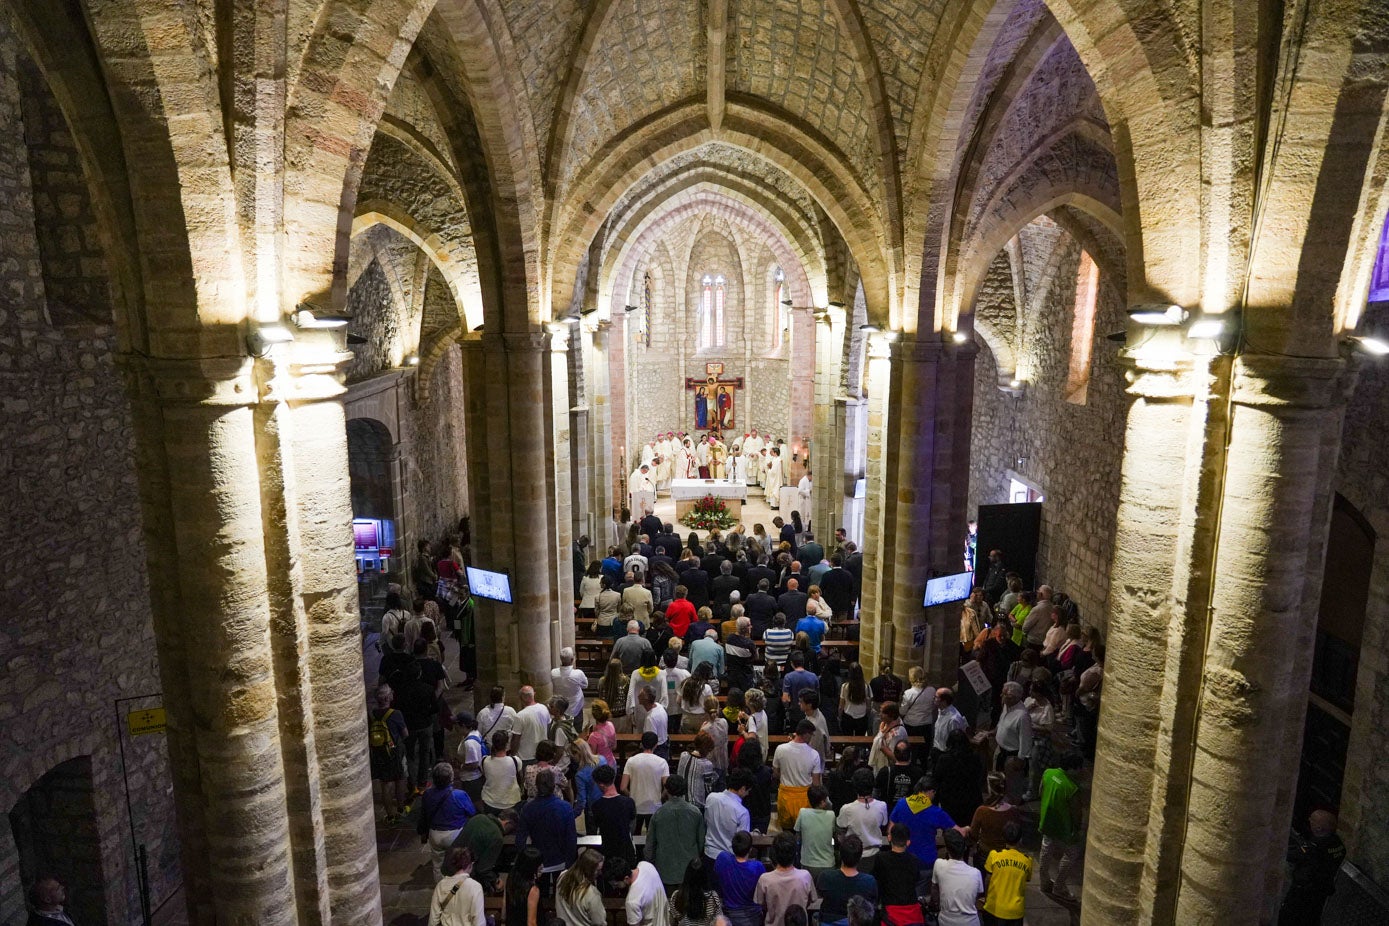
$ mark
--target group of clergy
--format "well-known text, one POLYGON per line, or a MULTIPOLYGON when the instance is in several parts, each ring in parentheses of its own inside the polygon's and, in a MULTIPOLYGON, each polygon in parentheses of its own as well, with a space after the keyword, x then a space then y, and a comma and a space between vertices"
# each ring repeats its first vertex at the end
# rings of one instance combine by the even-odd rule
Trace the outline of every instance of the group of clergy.
POLYGON ((684 432, 669 431, 657 435, 642 447, 640 461, 631 474, 628 489, 636 498, 638 493, 650 493, 651 497, 668 490, 674 479, 712 479, 743 482, 747 486, 761 486, 770 507, 778 508, 780 489, 787 484, 790 474, 790 461, 785 442, 770 435, 762 436, 754 429, 739 437, 735 436, 730 446, 716 430, 695 437, 684 432))

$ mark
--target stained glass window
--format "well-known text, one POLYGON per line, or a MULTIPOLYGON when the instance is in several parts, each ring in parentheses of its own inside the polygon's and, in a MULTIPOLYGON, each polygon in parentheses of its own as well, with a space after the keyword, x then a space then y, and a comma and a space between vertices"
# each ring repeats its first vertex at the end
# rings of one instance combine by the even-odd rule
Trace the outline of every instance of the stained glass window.
POLYGON ((722 275, 712 276, 707 274, 702 277, 702 287, 697 329, 697 348, 702 350, 723 347, 725 342, 725 279, 722 275))

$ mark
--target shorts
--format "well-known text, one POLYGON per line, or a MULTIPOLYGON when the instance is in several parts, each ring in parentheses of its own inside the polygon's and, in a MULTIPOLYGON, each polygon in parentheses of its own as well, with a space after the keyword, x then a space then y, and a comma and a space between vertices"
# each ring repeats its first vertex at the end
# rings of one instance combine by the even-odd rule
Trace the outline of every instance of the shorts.
POLYGON ((378 781, 392 782, 401 780, 406 777, 403 751, 397 750, 393 753, 383 749, 370 749, 370 756, 371 778, 378 781))

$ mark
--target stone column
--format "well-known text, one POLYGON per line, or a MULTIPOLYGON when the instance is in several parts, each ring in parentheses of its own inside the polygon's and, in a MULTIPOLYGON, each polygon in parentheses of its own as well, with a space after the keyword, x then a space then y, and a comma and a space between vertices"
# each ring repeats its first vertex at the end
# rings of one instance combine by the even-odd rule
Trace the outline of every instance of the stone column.
POLYGON ((534 685, 538 699, 550 697, 551 623, 554 613, 555 538, 556 530, 552 488, 555 476, 551 458, 547 386, 550 361, 546 335, 529 333, 504 333, 506 376, 494 382, 505 382, 510 436, 510 471, 508 475, 511 520, 513 601, 510 618, 517 630, 518 653, 513 661, 519 666, 522 683, 534 685))
MULTIPOLYGON (((792 447, 812 437, 815 417, 817 363, 819 359, 817 351, 817 326, 813 307, 792 307, 791 313, 790 372, 790 404, 788 446, 792 447)), ((798 475, 792 477, 798 480, 798 475)))
POLYGON ((967 454, 972 385, 965 375, 972 372, 973 343, 945 345, 936 334, 903 341, 894 350, 895 383, 893 416, 897 422, 896 495, 893 554, 894 562, 890 618, 895 629, 893 659, 899 667, 922 663, 922 657, 933 684, 954 685, 958 663, 957 630, 960 604, 922 610, 926 578, 956 571, 958 553, 965 530, 965 502, 968 480, 967 454), (913 646, 914 628, 924 622, 930 626, 924 655, 913 646))
POLYGON ((587 346, 588 336, 582 323, 575 319, 571 324, 571 348, 568 352, 569 422, 571 465, 570 474, 571 530, 574 537, 594 534, 594 520, 591 505, 591 486, 593 455, 591 415, 591 385, 587 370, 593 352, 587 346))
POLYGON ((626 496, 622 489, 623 479, 634 468, 631 464, 632 457, 628 431, 628 411, 626 373, 626 313, 616 312, 611 319, 611 328, 606 337, 609 378, 609 418, 611 433, 610 445, 613 462, 611 473, 611 496, 619 508, 627 506, 626 496), (624 449, 628 452, 625 459, 620 458, 620 452, 624 449))
MULTIPOLYGON (((1176 697, 1164 698, 1164 687, 1176 692, 1199 682, 1212 527, 1204 514, 1215 507, 1220 458, 1205 466, 1202 459, 1223 449, 1224 405, 1217 401, 1222 373, 1218 367, 1200 372, 1180 343, 1171 343, 1172 335, 1162 331, 1146 333, 1142 352, 1126 351, 1130 397, 1112 573, 1105 680, 1094 772, 1082 910, 1086 924, 1138 923, 1160 903, 1156 888, 1159 878, 1175 884, 1171 869, 1180 862, 1180 828, 1185 823, 1184 787, 1169 797, 1169 769, 1183 760, 1170 745, 1191 737, 1160 737, 1160 728, 1170 731, 1189 725, 1189 712, 1176 697), (1150 808, 1156 808, 1157 839, 1150 857, 1150 808), (1175 827, 1179 832, 1162 834, 1164 827, 1175 827)), ((1150 922, 1170 921, 1154 915, 1150 922)))
MULTIPOLYGON (((477 565, 493 569, 510 569, 516 564, 524 562, 531 573, 530 588, 534 588, 534 559, 524 559, 516 547, 516 525, 527 524, 529 515, 518 516, 514 497, 518 489, 515 456, 525 452, 512 444, 512 430, 518 426, 509 413, 512 404, 507 346, 501 334, 484 332, 481 344, 482 376, 477 389, 483 400, 486 441, 485 473, 489 482, 490 558, 477 558, 477 565)), ((488 634, 495 649, 498 682, 511 688, 521 672, 520 616, 523 612, 520 594, 519 574, 513 571, 513 605, 479 601, 479 635, 488 634)), ((544 512, 544 462, 531 459, 531 466, 539 466, 539 483, 530 487, 532 496, 537 487, 542 496, 533 503, 544 512)), ((531 404, 541 407, 542 417, 534 426, 539 437, 531 440, 543 446, 543 398, 537 395, 531 404)), ((539 371, 531 382, 539 389, 539 371)))
MULTIPOLYGON (((496 426, 487 415, 489 384, 484 341, 479 335, 468 335, 459 341, 464 381, 465 450, 469 475, 468 486, 473 562, 482 567, 497 562, 498 553, 494 539, 494 522, 491 490, 494 467, 489 454, 489 429, 496 426)), ((510 666, 499 665, 496 612, 491 603, 481 599, 475 599, 475 632, 478 676, 484 686, 501 680, 510 666)))
POLYGON ((1264 905, 1265 879, 1251 876, 1247 860, 1266 858, 1270 842, 1285 840, 1287 819, 1275 819, 1280 786, 1298 773, 1284 751, 1288 714, 1303 714, 1311 664, 1294 651, 1305 632, 1304 589, 1310 569, 1319 575, 1322 564, 1309 562, 1310 525, 1324 522, 1316 508, 1331 473, 1322 465, 1324 422, 1341 415, 1343 360, 1243 355, 1236 362, 1232 385, 1229 451, 1224 483, 1204 669, 1190 775, 1189 813, 1176 909, 1176 922, 1257 923, 1264 905))
POLYGON ((559 664, 558 642, 562 647, 574 643, 575 586, 572 573, 573 511, 572 472, 576 463, 572 453, 573 438, 569 378, 569 340, 572 326, 565 321, 550 325, 550 373, 547 387, 550 400, 550 427, 552 469, 551 488, 555 530, 550 553, 552 584, 551 620, 558 622, 558 639, 552 636, 551 667, 559 664))
POLYGON ((817 538, 829 549, 835 528, 839 525, 845 471, 842 434, 838 427, 839 421, 836 411, 840 388, 844 309, 831 307, 815 316, 817 325, 813 403, 813 425, 811 435, 811 452, 813 476, 812 507, 814 518, 813 528, 817 538))
POLYGON ((362 730, 365 726, 355 574, 352 564, 345 422, 337 369, 344 355, 305 334, 270 361, 125 358, 134 398, 155 622, 192 922, 322 923, 380 921, 371 795, 362 730))
POLYGON ((590 508, 592 515, 593 554, 606 549, 608 542, 608 526, 611 520, 614 495, 612 485, 614 449, 612 434, 612 420, 613 410, 610 399, 610 378, 608 364, 608 347, 612 326, 608 321, 599 319, 586 339, 591 348, 586 369, 591 379, 590 402, 591 455, 590 508))
POLYGON ((889 495, 887 484, 887 450, 890 445, 889 416, 893 344, 879 333, 868 340, 865 410, 867 416, 866 467, 865 477, 867 484, 864 534, 860 547, 864 554, 861 599, 861 662, 871 667, 888 654, 883 639, 884 598, 890 600, 892 561, 885 555, 886 525, 895 523, 895 499, 889 495))

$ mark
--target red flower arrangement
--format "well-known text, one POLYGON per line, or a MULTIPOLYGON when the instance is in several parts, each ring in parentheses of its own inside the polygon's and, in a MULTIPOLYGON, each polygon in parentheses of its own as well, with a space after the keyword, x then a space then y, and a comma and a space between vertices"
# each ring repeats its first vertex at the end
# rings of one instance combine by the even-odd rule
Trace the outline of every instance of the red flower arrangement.
POLYGON ((696 501, 692 507, 679 521, 684 525, 699 530, 724 530, 734 527, 737 522, 724 501, 711 495, 707 495, 696 501))

